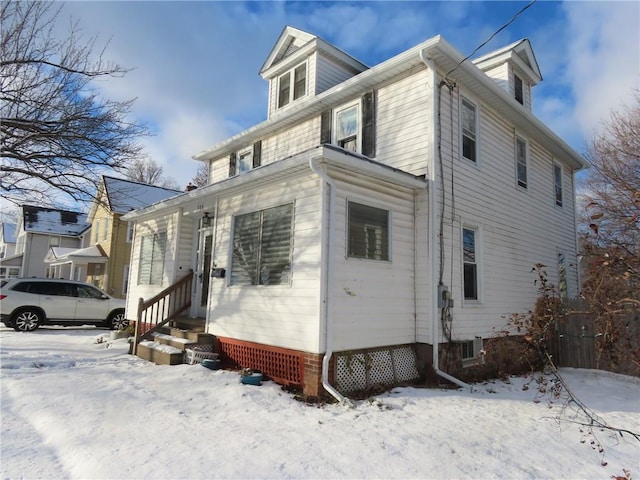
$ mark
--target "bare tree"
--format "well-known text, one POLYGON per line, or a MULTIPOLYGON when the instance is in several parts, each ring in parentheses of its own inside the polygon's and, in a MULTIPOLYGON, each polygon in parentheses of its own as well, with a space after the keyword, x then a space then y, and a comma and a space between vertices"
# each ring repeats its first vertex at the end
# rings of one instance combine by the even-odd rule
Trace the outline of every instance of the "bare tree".
POLYGON ((624 107, 614 112, 590 145, 588 157, 593 167, 585 183, 586 208, 583 217, 584 225, 582 237, 583 247, 581 252, 583 277, 582 293, 595 317, 598 335, 597 342, 599 357, 616 367, 625 365, 640 373, 640 341, 638 337, 638 319, 640 315, 640 91, 636 91, 633 105, 624 107))
POLYGON ((96 79, 122 76, 127 72, 121 66, 103 61, 104 48, 95 55, 95 37, 86 42, 80 38, 78 23, 71 24, 67 37, 60 41, 53 32, 61 7, 53 10, 54 3, 5 0, 0 5, 1 42, 0 47, 0 92, 2 103, 0 114, 1 147, 0 190, 5 198, 17 204, 25 201, 49 204, 62 193, 76 201, 88 201, 94 196, 102 173, 123 167, 139 156, 142 148, 136 139, 147 132, 146 126, 132 123, 126 119, 134 100, 116 102, 101 98, 91 82, 96 79))
POLYGON ((149 158, 137 158, 131 162, 123 172, 126 178, 135 181, 152 185, 179 190, 180 187, 175 180, 165 177, 163 167, 161 166, 154 160, 149 158))
POLYGON ((191 183, 197 187, 201 187, 206 186, 209 182, 209 165, 203 162, 199 164, 196 173, 192 178, 191 183))

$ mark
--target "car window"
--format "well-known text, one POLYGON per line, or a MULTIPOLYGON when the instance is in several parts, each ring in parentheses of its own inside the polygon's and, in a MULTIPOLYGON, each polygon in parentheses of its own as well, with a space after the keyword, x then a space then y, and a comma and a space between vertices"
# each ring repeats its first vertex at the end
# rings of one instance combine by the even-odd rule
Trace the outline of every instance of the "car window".
POLYGON ((16 291, 25 292, 31 292, 31 282, 21 282, 13 286, 12 290, 16 291))
POLYGON ((87 298, 102 299, 103 293, 95 288, 85 285, 77 285, 77 296, 81 298, 87 298))
POLYGON ((65 283, 61 282, 41 282, 38 288, 40 289, 39 293, 46 295, 57 296, 73 296, 73 291, 70 284, 65 283))

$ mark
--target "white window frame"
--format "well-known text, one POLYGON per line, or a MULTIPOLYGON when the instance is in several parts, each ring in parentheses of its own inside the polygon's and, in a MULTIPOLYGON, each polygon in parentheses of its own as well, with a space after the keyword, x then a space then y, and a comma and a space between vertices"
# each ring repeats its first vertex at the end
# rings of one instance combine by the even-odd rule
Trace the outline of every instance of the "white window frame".
POLYGON ((554 161, 552 166, 553 170, 553 193, 554 203, 556 207, 562 208, 564 203, 564 173, 562 165, 554 161), (558 198, 558 186, 559 190, 560 198, 558 198), (559 172, 559 177, 557 176, 557 172, 559 172), (557 184, 559 179, 559 185, 557 184))
POLYGON ((131 243, 133 242, 134 234, 135 229, 134 226, 135 225, 133 221, 129 221, 128 223, 127 221, 126 243, 131 243))
POLYGON ((513 75, 513 87, 514 99, 523 106, 525 103, 525 95, 524 82, 521 76, 514 72, 513 75), (518 99, 518 89, 517 87, 519 81, 521 97, 522 98, 518 99))
POLYGON ((60 245, 60 237, 58 236, 50 236, 49 239, 49 247, 59 247, 60 245))
POLYGON ((140 237, 140 248, 138 266, 138 277, 137 281, 138 285, 162 285, 164 277, 164 261, 167 249, 167 243, 168 239, 166 230, 155 233, 151 233, 140 237), (151 251, 148 257, 149 265, 148 274, 144 279, 142 266, 144 259, 143 250, 146 242, 148 246, 151 240, 151 251))
MULTIPOLYGON (((231 239, 229 251, 229 263, 228 281, 227 285, 231 287, 290 287, 292 280, 292 266, 293 260, 292 256, 294 239, 295 203, 291 202, 283 204, 238 214, 233 216, 232 223, 231 239), (264 214, 271 209, 287 207, 290 207, 291 222, 289 226, 288 272, 280 271, 283 278, 280 283, 265 283, 263 277, 261 276, 262 268, 265 264, 263 253, 264 214), (237 265, 235 251, 237 228, 237 219, 244 216, 254 214, 259 214, 257 238, 255 237, 255 244, 256 250, 250 253, 256 257, 250 260, 255 260, 255 266, 256 270, 250 273, 240 265, 237 265), (242 275, 238 279, 233 273, 237 270, 244 270, 250 282, 243 281, 242 275)), ((249 239, 253 237, 245 237, 249 239)))
POLYGON ((333 112, 332 127, 332 144, 359 153, 362 151, 362 111, 361 98, 356 101, 347 103, 335 108, 333 112), (347 135, 343 136, 339 135, 340 130, 339 125, 339 120, 342 113, 355 108, 356 114, 356 119, 357 125, 355 130, 355 135, 347 135), (355 149, 351 149, 344 146, 343 142, 355 136, 355 149))
POLYGON ((347 199, 346 210, 346 258, 356 260, 360 260, 382 262, 392 262, 392 214, 391 210, 369 202, 356 199, 347 199), (376 231, 380 233, 380 239, 381 247, 385 247, 383 225, 364 223, 365 235, 365 255, 358 255, 351 252, 351 206, 356 205, 386 212, 387 221, 386 228, 386 251, 380 250, 382 254, 378 255, 369 256, 369 246, 368 244, 369 238, 366 234, 370 231, 376 231))
POLYGON ((461 292, 463 300, 463 304, 474 304, 481 303, 482 299, 482 288, 481 245, 481 229, 477 226, 469 224, 463 224, 460 234, 461 274, 461 292), (465 267, 467 264, 475 266, 475 298, 470 297, 466 298, 465 287, 465 267), (467 261, 465 259, 465 243, 464 245, 465 230, 474 231, 474 258, 473 262, 467 261))
POLYGON ((99 233, 100 218, 95 218, 92 227, 92 233, 93 243, 98 243, 99 233))
POLYGON ((529 176, 528 174, 529 168, 529 147, 527 139, 517 134, 516 133, 514 141, 515 170, 516 176, 516 185, 521 188, 528 189, 529 184, 528 180, 529 176), (522 166, 524 170, 524 179, 521 179, 520 174, 520 167, 522 166), (520 150, 519 145, 522 145, 523 149, 523 158, 520 157, 520 150))
POLYGON ((462 95, 460 97, 459 111, 460 115, 459 127, 460 133, 459 137, 460 145, 460 157, 465 159, 477 165, 479 164, 479 109, 478 104, 466 96, 462 95), (467 104, 473 108, 474 114, 474 131, 470 132, 464 128, 464 117, 463 112, 465 108, 465 104, 467 104), (465 137, 471 139, 474 143, 474 158, 467 157, 464 153, 464 143, 465 137))
POLYGON ((284 108, 307 95, 308 91, 308 61, 301 62, 303 63, 298 64, 277 78, 276 84, 277 92, 277 109, 284 108), (300 94, 296 96, 296 72, 300 67, 304 67, 304 91, 300 94), (285 78, 288 80, 289 84, 286 99, 283 95, 282 83, 285 78))
POLYGON ((122 295, 126 295, 128 290, 129 278, 129 265, 124 265, 123 272, 122 291, 122 295))
POLYGON ((477 336, 472 340, 464 340, 460 342, 460 350, 463 367, 467 367, 484 363, 484 342, 481 336, 477 336), (466 352, 467 356, 464 356, 466 352))
POLYGON ((249 147, 249 148, 238 151, 236 159, 236 176, 241 174, 253 170, 253 147, 249 147))
POLYGON ((104 222, 103 229, 103 241, 107 241, 108 237, 109 227, 109 223, 108 218, 103 218, 103 224, 104 222))

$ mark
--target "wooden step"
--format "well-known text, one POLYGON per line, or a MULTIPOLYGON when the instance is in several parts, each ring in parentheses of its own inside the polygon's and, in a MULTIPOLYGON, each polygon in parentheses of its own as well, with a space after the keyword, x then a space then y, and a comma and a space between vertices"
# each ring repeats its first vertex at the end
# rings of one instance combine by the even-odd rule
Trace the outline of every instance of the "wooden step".
POLYGON ((157 365, 175 365, 184 363, 184 351, 178 348, 165 344, 146 340, 139 343, 137 347, 137 356, 142 359, 150 361, 157 365))
POLYGON ((175 319, 171 322, 171 326, 180 329, 188 330, 201 333, 205 331, 205 326, 206 320, 203 318, 180 317, 180 318, 175 319))
POLYGON ((213 335, 205 333, 190 330, 177 328, 171 328, 169 334, 170 336, 178 338, 187 339, 193 343, 213 345, 215 342, 216 337, 213 335))

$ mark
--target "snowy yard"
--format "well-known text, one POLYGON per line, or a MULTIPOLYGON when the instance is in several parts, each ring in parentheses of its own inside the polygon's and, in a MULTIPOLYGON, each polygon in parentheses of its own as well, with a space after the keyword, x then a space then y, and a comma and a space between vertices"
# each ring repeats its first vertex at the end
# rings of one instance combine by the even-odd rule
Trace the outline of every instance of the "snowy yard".
MULTIPOLYGON (((549 405, 547 396, 536 404, 536 387, 522 390, 527 378, 477 385, 477 391, 400 388, 350 408, 338 405, 311 406, 298 402, 271 381, 259 387, 240 384, 237 372, 209 370, 198 365, 157 366, 128 355, 127 341, 108 342, 109 332, 94 328, 43 328, 32 333, 19 333, 3 327, 0 331, 1 391, 1 479, 90 479, 319 478, 560 478, 607 479, 630 472, 632 478, 640 478, 640 443, 631 436, 597 430, 594 435, 574 423, 557 421, 563 402, 549 405), (604 450, 601 454, 590 442, 600 442, 604 450)), ((640 433, 640 380, 601 372, 566 369, 561 371, 575 393, 608 424, 640 433)), ((562 416, 571 418, 571 409, 562 416)))

